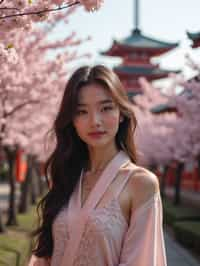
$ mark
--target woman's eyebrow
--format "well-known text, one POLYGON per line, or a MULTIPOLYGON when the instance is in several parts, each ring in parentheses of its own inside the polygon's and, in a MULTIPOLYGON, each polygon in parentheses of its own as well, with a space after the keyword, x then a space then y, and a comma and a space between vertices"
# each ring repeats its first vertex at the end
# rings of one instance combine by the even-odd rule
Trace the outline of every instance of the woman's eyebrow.
MULTIPOLYGON (((113 100, 111 99, 104 99, 106 100, 101 100, 96 103, 100 104, 113 103, 113 100)), ((80 103, 82 102, 78 103, 78 106, 81 107, 82 107, 89 105, 85 103, 80 103)))
POLYGON ((109 103, 113 103, 113 100, 111 99, 105 99, 107 100, 102 100, 97 103, 104 104, 109 103))

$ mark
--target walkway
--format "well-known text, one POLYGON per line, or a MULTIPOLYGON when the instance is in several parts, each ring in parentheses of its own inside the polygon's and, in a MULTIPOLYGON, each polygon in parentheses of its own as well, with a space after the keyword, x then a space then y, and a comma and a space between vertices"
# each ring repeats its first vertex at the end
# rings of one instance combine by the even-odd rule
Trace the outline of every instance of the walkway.
POLYGON ((165 232, 165 240, 167 256, 167 260, 168 266, 200 266, 200 262, 197 261, 186 249, 181 246, 176 242, 174 240, 169 234, 165 232))

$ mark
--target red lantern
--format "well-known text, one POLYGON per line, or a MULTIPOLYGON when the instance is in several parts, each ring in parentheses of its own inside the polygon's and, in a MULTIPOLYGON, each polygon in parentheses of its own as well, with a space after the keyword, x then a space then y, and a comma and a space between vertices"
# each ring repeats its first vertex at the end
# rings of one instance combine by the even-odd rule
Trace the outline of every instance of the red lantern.
POLYGON ((26 156, 23 150, 18 149, 17 152, 16 156, 15 173, 16 177, 16 181, 20 183, 25 181, 27 170, 27 161, 26 156))

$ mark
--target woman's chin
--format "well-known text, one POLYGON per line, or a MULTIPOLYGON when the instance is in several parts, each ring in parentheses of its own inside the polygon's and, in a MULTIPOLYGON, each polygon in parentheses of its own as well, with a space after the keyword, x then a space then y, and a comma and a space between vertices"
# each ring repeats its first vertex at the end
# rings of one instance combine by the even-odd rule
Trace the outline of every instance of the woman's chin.
POLYGON ((99 140, 90 141, 86 143, 89 147, 96 148, 104 148, 108 147, 109 144, 110 146, 110 142, 105 140, 101 140, 103 139, 99 140))

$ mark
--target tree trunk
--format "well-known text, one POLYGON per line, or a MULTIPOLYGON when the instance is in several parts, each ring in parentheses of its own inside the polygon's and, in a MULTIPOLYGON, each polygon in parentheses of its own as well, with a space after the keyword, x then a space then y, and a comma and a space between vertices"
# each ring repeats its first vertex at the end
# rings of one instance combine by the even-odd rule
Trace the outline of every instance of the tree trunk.
POLYGON ((16 225, 18 224, 17 219, 16 193, 16 181, 14 171, 14 165, 15 161, 16 151, 11 151, 7 146, 5 149, 7 156, 9 167, 9 179, 10 187, 9 202, 8 219, 6 224, 9 225, 16 225))
POLYGON ((32 165, 31 164, 31 160, 29 156, 28 157, 28 167, 25 181, 21 184, 21 191, 20 198, 19 209, 19 213, 26 213, 28 211, 30 204, 31 180, 31 169, 32 165))
POLYGON ((150 171, 154 172, 157 168, 158 167, 154 164, 151 164, 149 167, 150 171))
POLYGON ((44 194, 45 190, 45 186, 43 178, 43 176, 41 176, 41 174, 40 167, 41 167, 39 163, 35 162, 35 168, 37 177, 39 192, 39 196, 42 196, 44 194))
POLYGON ((176 169, 176 176, 174 188, 175 189, 174 200, 174 205, 179 205, 181 202, 181 183, 182 173, 184 169, 184 163, 179 163, 176 169))
POLYGON ((166 165, 165 164, 163 173, 161 177, 160 189, 162 198, 164 199, 166 195, 165 194, 166 183, 166 179, 167 173, 169 169, 169 165, 166 165))
POLYGON ((37 200, 38 195, 39 197, 39 192, 37 176, 37 172, 36 172, 34 159, 32 158, 31 176, 31 202, 32 204, 36 204, 37 200))
POLYGON ((198 163, 198 177, 200 180, 200 154, 197 159, 198 163))
MULTIPOLYGON (((2 213, 0 208, 0 233, 4 233, 6 230, 5 226, 2 219, 2 213)), ((1 145, 0 144, 0 149, 3 149, 1 145)))
POLYGON ((6 230, 4 223, 3 225, 2 217, 2 213, 0 208, 0 233, 4 233, 6 230))

